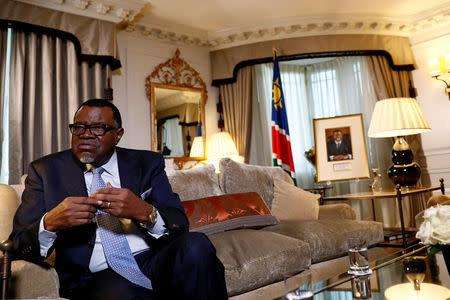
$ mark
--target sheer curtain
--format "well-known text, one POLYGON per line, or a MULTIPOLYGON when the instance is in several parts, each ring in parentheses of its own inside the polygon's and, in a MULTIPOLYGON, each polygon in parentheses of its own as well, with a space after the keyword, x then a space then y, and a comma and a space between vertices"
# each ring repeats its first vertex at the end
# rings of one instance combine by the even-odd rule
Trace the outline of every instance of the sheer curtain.
POLYGON ((177 117, 175 118, 167 119, 163 125, 162 134, 162 143, 163 147, 165 146, 171 150, 169 156, 178 157, 185 156, 183 148, 183 141, 182 128, 179 124, 179 118, 177 117))
POLYGON ((74 44, 70 41, 44 34, 13 29, 11 47, 10 95, 9 120, 9 183, 19 183, 22 175, 27 172, 28 165, 32 160, 51 153, 65 149, 70 147, 70 136, 67 125, 73 121, 73 115, 80 103, 90 98, 99 98, 103 97, 103 91, 109 66, 96 63, 92 64, 78 62, 74 44))
MULTIPOLYGON (((377 99, 369 72, 366 60, 361 57, 338 57, 319 62, 312 61, 296 65, 291 62, 284 62, 280 64, 280 68, 284 91, 296 174, 299 187, 308 188, 313 187, 315 170, 305 157, 303 153, 314 146, 313 119, 332 117, 342 115, 362 113, 365 132, 367 132, 374 106, 377 99)), ((267 165, 268 156, 271 152, 270 120, 271 104, 271 81, 273 69, 272 63, 255 66, 255 82, 254 115, 261 111, 260 118, 254 118, 251 149, 251 163, 267 165), (258 135, 264 138, 258 139, 258 135)), ((383 172, 390 163, 390 151, 385 150, 392 148, 392 142, 387 139, 369 139, 366 134, 366 144, 370 168, 377 167, 383 172)), ((329 183, 332 187, 331 194, 341 194, 366 190, 370 180, 351 180, 346 182, 329 183)), ((386 226, 393 226, 397 223, 395 206, 392 205, 392 201, 380 201, 376 206, 378 221, 383 221, 386 226)), ((359 219, 372 219, 372 207, 368 201, 354 201, 350 203, 355 210, 359 219)))

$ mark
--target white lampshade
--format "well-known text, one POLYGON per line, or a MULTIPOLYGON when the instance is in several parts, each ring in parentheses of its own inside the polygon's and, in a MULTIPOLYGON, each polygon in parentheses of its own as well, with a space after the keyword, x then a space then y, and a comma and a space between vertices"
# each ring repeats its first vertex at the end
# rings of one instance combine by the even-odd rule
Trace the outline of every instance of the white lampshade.
POLYGON ((418 300, 416 299, 425 300, 447 300, 450 294, 450 290, 446 287, 434 284, 428 283, 421 283, 419 291, 415 290, 412 283, 403 283, 392 286, 385 290, 385 299, 390 300, 396 300, 400 299, 411 300, 418 300))
POLYGON ((238 153, 235 145, 229 133, 227 132, 217 132, 207 139, 207 156, 208 160, 211 159, 221 159, 219 158, 238 156, 238 153))
POLYGON ((190 152, 190 157, 204 157, 204 145, 203 138, 202 136, 198 136, 194 138, 192 146, 190 152))
POLYGON ((445 66, 447 72, 450 72, 450 53, 447 53, 444 58, 445 66))
POLYGON ((441 65, 439 59, 440 58, 432 58, 428 60, 428 69, 431 76, 436 76, 441 74, 441 65))
POLYGON ((422 133, 430 131, 431 129, 422 112, 417 102, 414 98, 389 98, 377 102, 374 110, 368 132, 368 136, 375 138, 388 137, 403 136, 422 133))

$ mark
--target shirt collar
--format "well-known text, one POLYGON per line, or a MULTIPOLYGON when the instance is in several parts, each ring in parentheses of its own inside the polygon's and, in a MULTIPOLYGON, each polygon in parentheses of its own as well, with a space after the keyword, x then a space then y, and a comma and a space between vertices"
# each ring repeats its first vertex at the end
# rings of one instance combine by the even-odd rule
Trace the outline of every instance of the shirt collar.
MULTIPOLYGON (((117 169, 117 154, 115 150, 114 151, 108 162, 101 166, 102 167, 103 167, 106 172, 110 174, 114 174, 116 169, 117 169)), ((94 167, 94 166, 90 164, 86 164, 86 169, 85 173, 92 171, 92 170, 94 167)))

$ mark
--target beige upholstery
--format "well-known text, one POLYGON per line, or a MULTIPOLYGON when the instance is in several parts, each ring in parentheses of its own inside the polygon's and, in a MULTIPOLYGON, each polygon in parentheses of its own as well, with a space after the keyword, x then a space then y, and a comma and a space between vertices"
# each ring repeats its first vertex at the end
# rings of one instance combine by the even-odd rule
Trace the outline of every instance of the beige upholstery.
POLYGON ((355 220, 356 218, 356 214, 352 207, 348 204, 344 203, 339 203, 337 204, 330 204, 324 205, 319 207, 319 219, 331 219, 335 218, 340 219, 344 219, 355 220))
POLYGON ((217 173, 216 175, 214 165, 211 164, 197 168, 185 170, 168 172, 168 178, 174 192, 177 193, 182 201, 193 200, 206 197, 222 195, 223 193, 219 186, 217 173))
POLYGON ((47 268, 22 260, 12 261, 12 277, 10 283, 9 298, 20 299, 54 299, 59 298, 59 283, 58 276, 54 268, 47 268))
POLYGON ((0 241, 7 239, 12 230, 12 221, 16 210, 19 205, 19 200, 18 195, 14 189, 10 186, 4 184, 0 184, 0 241))
MULTIPOLYGON (((50 298, 54 299, 59 297, 59 283, 56 271, 52 268, 47 268, 28 262, 22 260, 12 261, 12 277, 10 281, 9 298, 20 299, 50 298)), ((0 184, 0 242, 7 239, 12 230, 12 221, 16 210, 20 203, 19 196, 23 191, 24 185, 17 185, 11 186, 0 184)))
POLYGON ((347 243, 347 239, 351 237, 361 237, 366 241, 368 245, 373 245, 383 240, 383 228, 381 223, 370 221, 364 221, 336 219, 324 219, 326 220, 292 221, 288 221, 275 225, 262 228, 266 230, 299 239, 308 243, 311 251, 311 262, 316 263, 346 255, 348 248, 347 243))
POLYGON ((266 167, 250 165, 236 162, 228 158, 220 159, 219 168, 220 166, 220 185, 224 193, 235 193, 258 192, 268 207, 271 208, 274 192, 273 177, 275 176, 287 182, 293 183, 288 174, 279 167, 266 167))
POLYGON ((234 230, 226 232, 210 235, 209 237, 216 248, 218 256, 224 265, 228 294, 231 296, 283 280, 283 274, 296 274, 310 266, 310 250, 308 244, 300 240, 272 232, 259 230, 234 230))

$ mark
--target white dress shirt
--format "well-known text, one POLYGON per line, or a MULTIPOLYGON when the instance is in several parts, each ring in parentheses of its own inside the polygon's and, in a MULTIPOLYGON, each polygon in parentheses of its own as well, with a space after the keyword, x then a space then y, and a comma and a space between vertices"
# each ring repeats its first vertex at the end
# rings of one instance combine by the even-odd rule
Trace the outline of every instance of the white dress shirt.
MULTIPOLYGON (((121 223, 131 250, 134 255, 149 249, 149 245, 145 242, 143 234, 130 219, 120 218, 121 223)), ((97 227, 95 243, 89 265, 90 272, 97 272, 108 268, 108 266, 104 254, 100 236, 97 227)), ((105 170, 101 176, 105 183, 109 183, 114 187, 121 188, 116 152, 114 152, 109 161, 102 166, 105 170)), ((40 223, 39 234, 40 252, 41 256, 46 257, 49 249, 53 244, 57 236, 56 232, 51 232, 44 229, 44 217, 42 217, 40 223)), ((167 233, 164 221, 157 211, 157 221, 151 229, 148 229, 148 233, 152 235, 153 237, 158 238, 167 233)), ((89 170, 84 172, 85 179, 88 195, 92 184, 93 173, 89 170)), ((143 195, 148 195, 148 192, 144 192, 143 195)))

